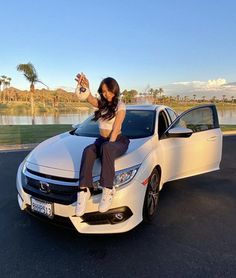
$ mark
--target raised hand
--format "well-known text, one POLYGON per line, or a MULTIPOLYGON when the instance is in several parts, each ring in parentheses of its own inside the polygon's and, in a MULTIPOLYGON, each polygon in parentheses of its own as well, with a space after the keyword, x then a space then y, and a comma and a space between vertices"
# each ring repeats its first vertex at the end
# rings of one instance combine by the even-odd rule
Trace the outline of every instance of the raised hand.
POLYGON ((89 88, 89 82, 85 75, 83 73, 82 71, 82 73, 77 75, 75 79, 78 83, 80 86, 87 88, 89 88))
POLYGON ((89 82, 85 75, 82 73, 82 78, 81 85, 84 87, 89 88, 89 82))

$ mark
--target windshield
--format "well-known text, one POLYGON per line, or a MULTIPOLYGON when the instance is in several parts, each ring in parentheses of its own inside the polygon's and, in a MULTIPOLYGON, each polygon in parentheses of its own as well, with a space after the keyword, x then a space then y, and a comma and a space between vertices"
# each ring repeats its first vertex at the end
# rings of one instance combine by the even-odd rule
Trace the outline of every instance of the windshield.
MULTIPOLYGON (((127 137, 131 139, 134 138, 142 138, 147 137, 153 135, 154 131, 155 123, 155 118, 156 111, 144 110, 126 110, 126 115, 124 121, 122 125, 122 131, 121 129, 122 134, 127 136, 127 137)), ((83 121, 75 131, 74 134, 80 136, 93 137, 97 137, 100 135, 99 130, 98 122, 92 121, 90 120, 94 117, 92 113, 85 121, 83 121)))

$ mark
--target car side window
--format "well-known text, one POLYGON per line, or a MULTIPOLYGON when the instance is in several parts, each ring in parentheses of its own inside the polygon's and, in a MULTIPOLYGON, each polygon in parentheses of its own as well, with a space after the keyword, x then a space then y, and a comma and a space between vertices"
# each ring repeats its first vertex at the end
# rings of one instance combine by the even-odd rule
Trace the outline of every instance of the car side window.
POLYGON ((181 117, 173 126, 173 128, 176 127, 184 127, 189 128, 193 130, 193 132, 197 132, 215 128, 214 123, 214 119, 213 110, 209 107, 204 107, 202 108, 194 109, 190 111, 181 117))
POLYGON ((165 132, 169 125, 167 116, 164 111, 160 111, 159 113, 158 120, 158 133, 159 139, 160 139, 164 132, 165 132))

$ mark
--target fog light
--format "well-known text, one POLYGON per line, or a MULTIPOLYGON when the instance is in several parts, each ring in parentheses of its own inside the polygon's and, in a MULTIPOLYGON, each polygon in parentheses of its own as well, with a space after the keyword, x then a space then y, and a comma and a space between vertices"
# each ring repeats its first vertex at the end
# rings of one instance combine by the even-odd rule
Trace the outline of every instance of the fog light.
POLYGON ((130 208, 125 206, 124 207, 120 207, 111 209, 106 212, 102 213, 98 212, 99 211, 95 212, 86 213, 81 217, 83 220, 83 222, 85 222, 90 225, 102 225, 109 224, 113 225, 114 224, 118 224, 123 222, 130 218, 133 214, 130 208))
POLYGON ((123 220, 124 216, 124 214, 122 213, 116 213, 115 216, 116 219, 120 221, 123 220))

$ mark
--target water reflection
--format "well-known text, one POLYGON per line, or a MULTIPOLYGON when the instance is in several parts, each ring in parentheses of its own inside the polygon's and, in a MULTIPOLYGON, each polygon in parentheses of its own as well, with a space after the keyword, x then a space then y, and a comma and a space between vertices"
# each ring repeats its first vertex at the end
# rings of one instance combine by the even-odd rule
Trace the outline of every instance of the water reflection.
MULTIPOLYGON (((45 113, 45 112, 35 116, 35 124, 69 124, 80 123, 84 120, 95 111, 91 110, 86 110, 84 111, 79 111, 76 113, 60 113, 56 112, 53 114, 45 113)), ((32 120, 30 114, 26 115, 14 115, 0 114, 0 125, 32 125, 32 120)), ((217 108, 219 120, 220 124, 236 124, 236 108, 217 108)), ((176 109, 176 112, 180 114, 186 109, 180 110, 176 109)))
MULTIPOLYGON (((79 123, 86 119, 89 115, 93 113, 93 111, 80 111, 76 113, 65 113, 67 114, 60 113, 56 113, 52 114, 44 113, 35 116, 35 124, 68 124, 79 123)), ((32 123, 32 119, 30 115, 19 115, 21 116, 15 115, 8 115, 0 114, 0 125, 31 125, 32 123)))

